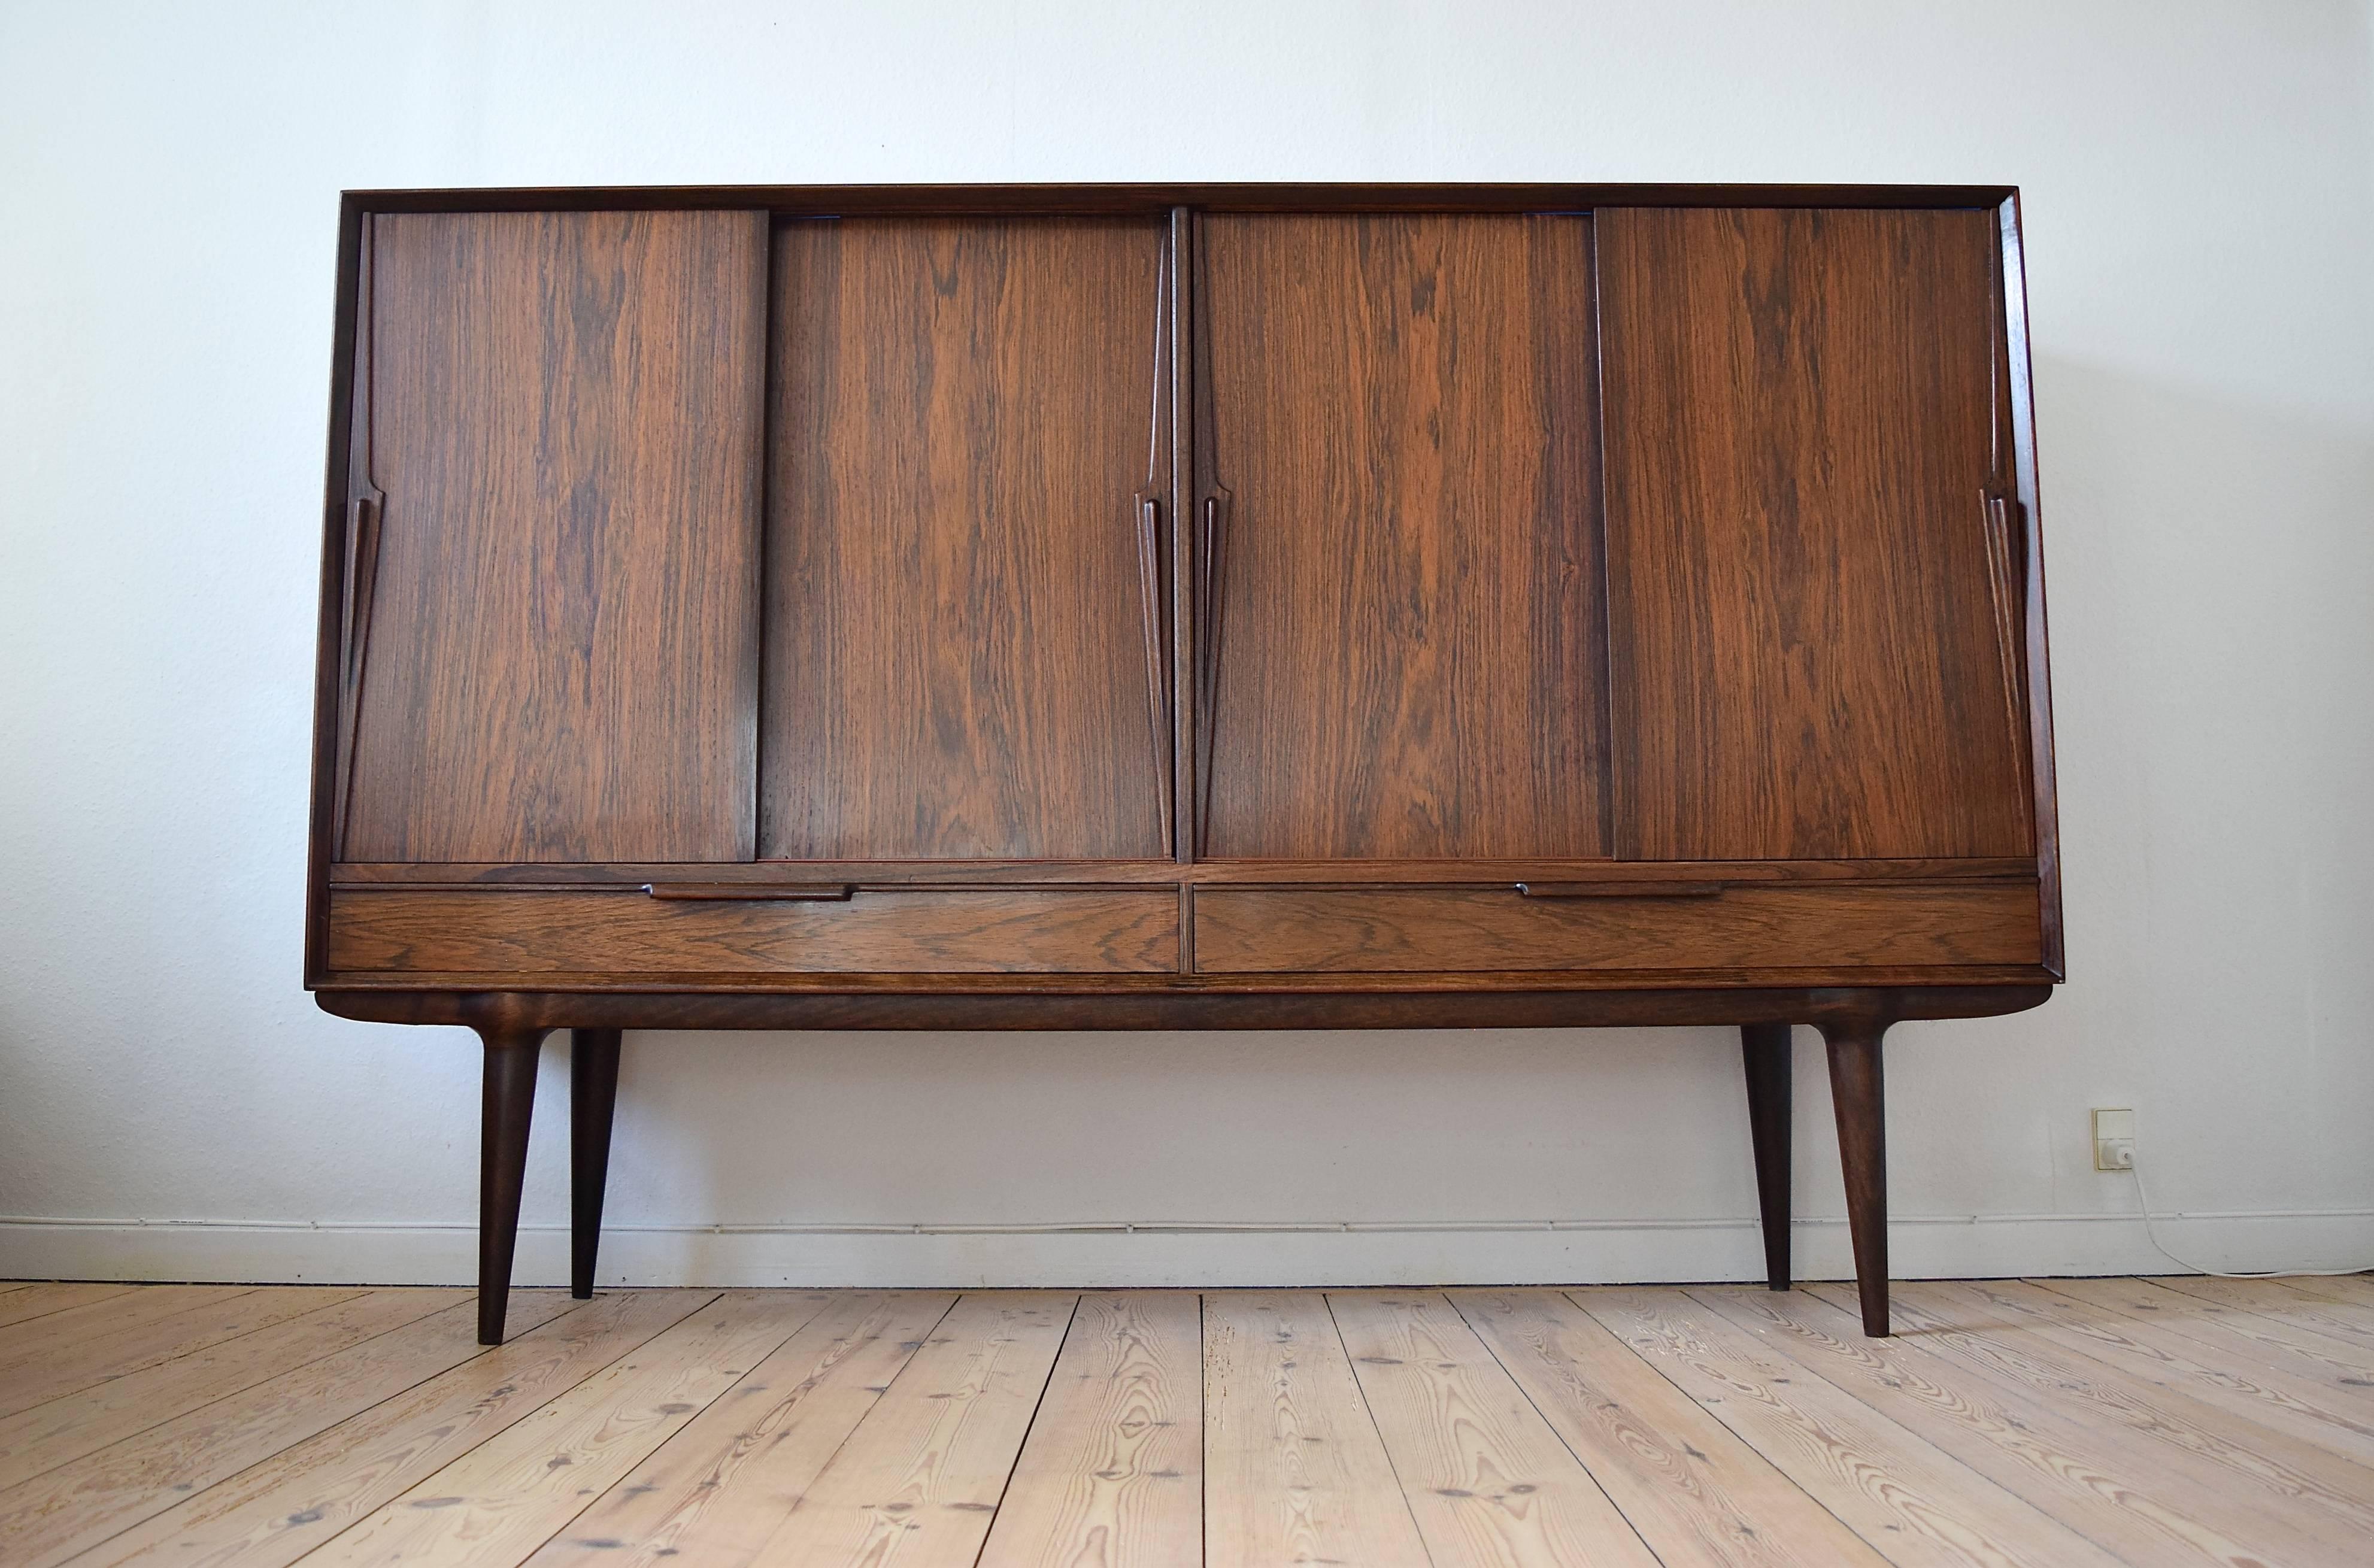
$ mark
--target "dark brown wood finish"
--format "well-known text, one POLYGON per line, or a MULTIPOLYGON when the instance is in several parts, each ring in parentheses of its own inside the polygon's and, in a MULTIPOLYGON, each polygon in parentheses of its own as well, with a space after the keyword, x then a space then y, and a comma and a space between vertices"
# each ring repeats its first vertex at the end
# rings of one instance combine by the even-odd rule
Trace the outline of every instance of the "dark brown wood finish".
POLYGON ((1604 207, 1679 207, 1995 208, 2016 193, 2010 185, 1784 184, 1487 182, 1356 182, 1088 183, 930 185, 499 187, 460 189, 381 189, 346 193, 349 211, 420 212, 761 209, 786 216, 1156 216, 1181 206, 1199 211, 1269 213, 1568 213, 1604 207))
POLYGON ((2041 887, 2046 965, 2058 978, 2065 972, 2049 648, 2027 297, 2018 193, 2013 191, 1997 206, 2001 277, 2004 311, 2004 401, 2009 411, 2009 483, 2021 506, 2022 633, 2037 862, 2041 887))
POLYGON ((1604 639, 1594 472, 1590 221, 1579 216, 1214 216, 1201 220, 1196 277, 1197 427, 1203 451, 1200 669, 1204 855, 1242 858, 1591 857, 1606 853, 1604 639))
POLYGON ((1634 970, 1752 969, 1817 964, 1835 968, 2037 963, 2040 942, 2033 883, 1933 887, 1875 885, 1724 888, 1713 895, 1675 897, 1661 892, 1556 899, 1529 898, 1516 889, 1413 889, 1376 887, 1199 890, 1195 901, 1195 952, 1199 972, 1634 970))
MULTIPOLYGON (((1197 774, 1202 707, 1197 677, 1197 650, 1202 645, 1196 580, 1200 513, 1195 452, 1198 441, 1194 386, 1195 213, 1186 206, 1173 206, 1167 215, 1167 322, 1169 352, 1169 514, 1174 524, 1168 532, 1169 688, 1172 723, 1169 856, 1183 866, 1194 860, 1202 795, 1197 774)), ((1181 973, 1192 970, 1192 920, 1188 907, 1190 894, 1181 885, 1181 973)))
POLYGON ((1178 966, 1178 901, 1159 889, 867 890, 841 899, 658 898, 640 892, 524 891, 452 893, 381 890, 334 895, 329 946, 332 967, 350 971, 641 976, 898 973, 1170 973, 1178 966))
POLYGON ((1522 989, 1541 976, 1509 976, 1491 986, 1463 990, 1440 981, 1374 985, 1372 977, 1328 977, 1324 985, 1274 985, 1227 991, 1170 983, 1123 992, 1068 993, 1049 989, 991 989, 987 977, 964 989, 937 990, 919 985, 869 991, 854 985, 809 992, 688 991, 661 983, 639 991, 511 990, 493 986, 324 987, 316 992, 318 1005, 339 1016, 370 1022, 513 1028, 526 1026, 685 1030, 1128 1030, 1732 1026, 1787 1017, 1818 1026, 1827 1020, 1977 1018, 2011 1014, 2044 1004, 2052 983, 2031 973, 2027 980, 1995 975, 1972 985, 1896 978, 1880 987, 1814 987, 1777 980, 1753 987, 1690 989, 1685 976, 1654 978, 1627 989, 1522 989))
MULTIPOLYGON (((1595 970, 1340 971, 1169 973, 1152 970, 961 970, 944 965, 897 971, 715 970, 631 973, 549 970, 427 970, 333 972, 320 984, 326 989, 360 991, 499 991, 527 984, 543 992, 602 997, 666 995, 687 1000, 729 995, 812 998, 843 995, 870 1000, 908 994, 958 1004, 976 996, 1042 1000, 1070 1017, 1087 1016, 1099 1000, 1113 1000, 1116 1018, 1153 1016, 1138 1005, 1149 998, 1339 997, 1350 991, 1477 998, 1515 989, 1545 992, 1776 989, 2026 987, 2056 983, 2040 965, 1816 965, 1751 968, 1613 968, 1595 970)), ((958 1005, 942 1011, 942 1021, 915 1027, 968 1028, 958 1005)), ((1361 1023, 1301 1026, 1366 1027, 1361 1023)))
POLYGON ((369 431, 356 434, 384 506, 361 509, 377 526, 350 540, 351 626, 369 626, 355 692, 353 755, 340 859, 370 860, 742 860, 751 852, 765 220, 755 213, 587 213, 378 216, 370 228, 369 431))
POLYGON ((478 1302, 478 1342, 485 1345, 501 1344, 513 1261, 541 1043, 550 1026, 492 1022, 477 1026, 483 1047, 478 1302))
POLYGON ((1826 1041, 1863 1324, 1867 1336, 1885 1337, 1890 1332, 1887 1286, 1888 1262, 1884 1086, 1882 1042, 1891 1019, 1883 1012, 1862 1012, 1849 1007, 1816 1022, 1826 1041))
MULTIPOLYGON (((348 442, 343 535, 344 557, 338 568, 343 592, 338 607, 336 685, 338 719, 334 776, 345 781, 333 802, 331 827, 333 841, 344 843, 352 797, 361 677, 366 665, 376 597, 374 592, 386 497, 374 482, 371 441, 372 310, 365 309, 358 321, 349 382, 354 438, 348 442)), ((372 226, 366 225, 359 240, 357 289, 362 299, 373 298, 372 226)))
POLYGON ((578 1300, 591 1299, 593 1293, 620 1065, 622 1033, 617 1029, 581 1028, 571 1031, 570 1059, 571 1118, 571 1294, 578 1300))
POLYGON ((1162 227, 1152 220, 851 219, 792 221, 776 230, 772 458, 768 539, 768 652, 760 854, 768 858, 1166 857, 1170 752, 1165 610, 1169 464, 1162 227))
POLYGON ((1216 885, 1357 881, 1429 885, 1602 883, 1628 889, 1657 883, 1778 883, 1878 881, 1938 883, 2036 880, 2032 859, 2014 858, 1920 860, 1691 861, 1645 866, 1623 861, 1479 859, 1405 860, 1208 860, 1193 863, 1056 860, 830 860, 744 864, 655 863, 507 864, 348 863, 332 868, 332 886, 555 887, 603 885, 639 888, 654 883, 746 884, 771 896, 798 895, 798 889, 837 889, 853 881, 881 885, 1058 883, 1216 885))
POLYGON ((351 192, 342 197, 337 244, 323 525, 317 602, 313 736, 309 770, 308 868, 304 920, 304 969, 309 988, 322 970, 326 932, 328 873, 336 859, 346 792, 341 787, 347 762, 342 747, 348 725, 343 710, 350 698, 344 688, 345 619, 347 604, 347 558, 351 548, 350 501, 355 457, 354 410, 358 363, 368 359, 358 348, 363 310, 360 280, 363 238, 371 221, 351 192))
POLYGON ((1786 1291, 1792 1284, 1791 1222, 1793 1082, 1792 1026, 1786 1022, 1752 1024, 1741 1027, 1743 1056, 1768 1282, 1771 1290, 1786 1291))
POLYGON ((1897 1019, 1996 1015, 2045 1000, 2062 952, 2034 444, 2016 193, 2004 187, 1132 186, 350 193, 343 211, 321 628, 307 975, 324 1008, 352 1018, 473 1026, 486 1041, 480 1327, 500 1333, 540 1037, 566 1026, 572 1041, 572 1289, 590 1291, 624 1028, 1151 1029, 1723 1024, 1741 1028, 1770 1277, 1788 1281, 1789 1024, 1825 1032, 1867 1328, 1886 1330, 1882 1035, 1897 1019))
POLYGON ((1983 495, 1995 475, 1996 228, 1990 212, 1739 209, 1606 211, 1598 215, 1614 711, 1623 760, 1616 778, 1618 853, 1643 860, 2027 854, 2034 850, 2024 715, 2009 700, 1983 495))

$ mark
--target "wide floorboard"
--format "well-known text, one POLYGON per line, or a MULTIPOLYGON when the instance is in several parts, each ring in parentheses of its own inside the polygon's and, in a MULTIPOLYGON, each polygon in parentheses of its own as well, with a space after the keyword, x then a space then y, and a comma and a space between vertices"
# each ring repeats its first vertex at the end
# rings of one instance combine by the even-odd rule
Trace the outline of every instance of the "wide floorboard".
POLYGON ((1903 1283, 1892 1340, 1861 1336, 1851 1287, 1818 1284, 1780 1294, 1745 1286, 1165 1292, 666 1290, 515 1293, 507 1345, 479 1348, 469 1294, 455 1290, 0 1282, 0 1564, 68 1563, 875 1564, 911 1568, 1183 1568, 1203 1564, 1758 1566, 2363 1565, 2374 1557, 2374 1278, 2321 1281, 2058 1280, 1903 1283))

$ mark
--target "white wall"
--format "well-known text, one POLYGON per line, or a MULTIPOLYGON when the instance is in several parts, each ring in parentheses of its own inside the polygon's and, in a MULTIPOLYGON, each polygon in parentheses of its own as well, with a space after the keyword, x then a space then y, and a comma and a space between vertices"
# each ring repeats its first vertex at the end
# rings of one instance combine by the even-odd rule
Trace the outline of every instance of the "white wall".
MULTIPOLYGON (((464 1032, 356 1025, 320 1014, 298 988, 309 691, 337 190, 347 185, 1267 179, 2019 181, 2026 187, 2074 980, 2046 1010, 2005 1021, 1905 1025, 1891 1038, 1892 1175, 1899 1267, 1915 1273, 2147 1268, 2132 1181, 2090 1169, 2086 1107, 2132 1104, 2160 1206, 2224 1215, 2165 1227, 2198 1258, 2232 1267, 2374 1257, 2374 48, 2365 3, 1515 4, 652 5, 10 6, 0 15, 0 1273, 461 1280, 471 1259, 477 1049, 464 1032)), ((629 1279, 1047 1281, 1708 1278, 1754 1270, 1753 1191, 1733 1038, 1720 1031, 1243 1035, 630 1036, 605 1271, 629 1279)), ((1827 1097, 1809 1034, 1799 1044, 1801 1252, 1818 1271, 1846 1263, 1827 1097)), ((565 1106, 555 1046, 527 1205, 526 1276, 559 1274, 565 1106)))

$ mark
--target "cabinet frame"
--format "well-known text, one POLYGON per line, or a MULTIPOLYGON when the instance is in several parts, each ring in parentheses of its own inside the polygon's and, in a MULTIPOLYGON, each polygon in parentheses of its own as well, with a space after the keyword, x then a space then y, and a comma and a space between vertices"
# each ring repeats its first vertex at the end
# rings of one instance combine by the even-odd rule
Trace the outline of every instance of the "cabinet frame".
POLYGON ((539 1043, 552 1029, 571 1029, 578 1059, 574 1293, 591 1293, 620 1030, 699 1028, 1005 1030, 1719 1025, 1742 1029, 1770 1284, 1787 1288, 1789 1024, 1817 1028, 1828 1049, 1864 1328, 1888 1332, 1881 1036, 1897 1021, 2001 1015, 2042 1005, 2063 973, 2059 843, 2023 240, 2018 190, 2011 185, 1276 184, 747 186, 347 191, 340 203, 317 635, 303 981, 324 1012, 357 1020, 471 1027, 485 1046, 479 1316, 482 1342, 500 1343, 539 1043), (2025 700, 2035 854, 2019 858, 1773 861, 1198 860, 1199 629, 1193 299, 1198 214, 1593 214, 1614 207, 1972 209, 1992 215, 1997 243, 1999 404, 2007 404, 2011 472, 1992 476, 1987 492, 2017 551, 2017 682, 2025 700), (1172 779, 1169 860, 502 864, 364 864, 336 859, 351 718, 346 641, 354 603, 367 603, 380 500, 348 462, 363 385, 367 220, 373 215, 720 209, 790 216, 1135 216, 1166 224, 1171 462, 1166 501, 1172 779), (634 976, 339 972, 329 965, 336 903, 390 891, 466 897, 476 892, 822 901, 873 891, 1102 890, 1141 897, 1151 889, 1176 890, 1181 948, 1178 973, 795 973, 634 976), (1523 883, 1555 884, 1554 897, 1688 897, 1730 885, 1768 894, 1873 885, 2034 890, 2037 963, 1879 967, 1199 974, 1191 946, 1199 888, 1517 891, 1523 883))
MULTIPOLYGON (((305 975, 311 988, 342 983, 326 964, 327 901, 332 882, 381 882, 392 869, 335 860, 348 710, 339 662, 351 561, 365 561, 349 532, 376 525, 376 506, 358 507, 348 459, 361 387, 357 376, 370 214, 740 209, 784 216, 1134 216, 1167 223, 1171 462, 1161 531, 1167 544, 1172 724, 1171 857, 1168 861, 864 862, 865 883, 887 887, 932 879, 1005 885, 1022 876, 1058 885, 1090 880, 1176 882, 1187 930, 1193 886, 1211 882, 1307 882, 1319 872, 1296 862, 1198 859, 1198 692, 1197 475, 1193 374, 1194 225, 1199 213, 1582 213, 1611 206, 1731 206, 1987 209, 1996 216, 2004 333, 2003 357, 2012 441, 2010 487, 2021 551, 2022 660, 2036 841, 2034 861, 1908 861, 1790 862, 1801 875, 2019 875, 2037 879, 2045 941, 2035 981, 2058 981, 2063 970, 2047 639, 2018 190, 2010 186, 1448 184, 1275 184, 962 186, 646 187, 349 191, 341 199, 319 616, 305 975)), ((1686 864, 1731 880, 1764 880, 1769 862, 1406 862, 1341 861, 1334 874, 1353 883, 1504 886, 1527 875, 1616 880, 1686 864)), ((404 880, 438 883, 611 881, 647 871, 663 880, 808 880, 830 868, 815 861, 744 861, 668 867, 406 865, 404 880)))

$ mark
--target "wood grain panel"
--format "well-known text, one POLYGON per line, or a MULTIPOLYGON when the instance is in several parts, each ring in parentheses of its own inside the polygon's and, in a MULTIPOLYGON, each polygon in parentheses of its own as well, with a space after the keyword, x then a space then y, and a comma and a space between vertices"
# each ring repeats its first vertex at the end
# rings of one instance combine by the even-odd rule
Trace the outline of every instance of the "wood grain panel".
POLYGON ((2209 1347, 2107 1308, 2092 1306, 2038 1286, 2018 1281, 1981 1281, 1960 1286, 1928 1281, 1919 1288, 1922 1298, 1951 1305, 1957 1327, 1984 1327, 1990 1340, 2000 1340, 2005 1333, 2024 1334, 2104 1363, 2140 1382, 2169 1388, 2299 1440, 2345 1456, 2374 1473, 2374 1407, 2362 1389, 2336 1388, 2330 1378, 2304 1379, 2255 1361, 2239 1364, 2209 1347))
MULTIPOLYGON (((456 1305, 155 1426, 0 1492, 0 1541, 7 1542, 9 1568, 46 1568, 106 1543, 94 1561, 117 1563, 142 1556, 138 1522, 172 1511, 179 1527, 196 1522, 218 1500, 217 1482, 242 1489, 313 1439, 351 1437, 351 1420, 456 1368, 471 1367, 485 1375, 474 1403, 487 1405, 488 1387, 503 1385, 502 1370, 533 1369, 542 1345, 532 1331, 555 1318, 576 1315, 562 1293, 518 1292, 511 1296, 507 1328, 518 1341, 488 1355, 476 1341, 475 1305, 456 1305)), ((304 1508, 276 1508, 265 1528, 282 1538, 318 1521, 290 1516, 304 1508)), ((339 1482, 351 1488, 353 1472, 341 1466, 339 1482)), ((293 1561, 301 1548, 276 1561, 293 1561)))
POLYGON ((1326 1304, 1316 1291, 1206 1293, 1204 1303, 1205 1561, 1217 1564, 1357 1563, 1368 1568, 1427 1568, 1431 1562, 1326 1304))
POLYGON ((1169 432, 1161 427, 1163 226, 1148 218, 802 220, 776 230, 761 852, 766 858, 1161 857, 1169 853, 1164 813, 1171 736, 1148 712, 1149 655, 1164 674, 1169 432))
POLYGON ((1450 1303, 1438 1292, 1334 1292, 1328 1305, 1407 1504, 1434 1563, 1475 1564, 1479 1568, 1661 1568, 1659 1559, 1450 1303))
POLYGON ((685 1427, 824 1307, 830 1298, 819 1293, 731 1292, 672 1326, 502 1431, 489 1436, 383 1502, 305 1557, 320 1568, 361 1568, 369 1563, 521 1563, 685 1427))
POLYGON ((1076 1298, 1061 1293, 998 1292, 966 1295, 949 1311, 777 1526, 753 1560, 783 1568, 836 1568, 840 1565, 879 1564, 908 1568, 970 1568, 977 1562, 1062 1345, 1076 1298))
POLYGON ((1598 215, 1613 728, 1619 737, 1616 847, 1624 858, 1663 859, 2025 855, 2034 847, 2022 703, 2007 686, 2018 612, 2001 599, 2006 563, 1990 541, 1987 493, 2002 495, 2011 464, 1996 406, 2002 310, 1996 279, 1999 238, 1992 212, 1613 208, 1598 215))
POLYGON ((2284 1290, 2332 1301, 2374 1305, 2374 1272, 2361 1272, 2354 1274, 2334 1276, 2289 1276, 2272 1281, 2284 1290))
POLYGON ((1134 1292, 1082 1295, 977 1568, 1070 1568, 1085 1564, 1129 1564, 1133 1568, 1199 1568, 1202 1563, 1201 1305, 1192 1292, 1134 1292))
MULTIPOLYGON (((605 1293, 582 1306, 553 1293, 520 1292, 511 1343, 478 1347, 471 1306, 445 1290, 370 1292, 44 1404, 108 1412, 37 1434, 12 1417, 0 1511, 0 1558, 22 1564, 170 1562, 264 1568, 310 1561, 741 1565, 758 1562, 958 1565, 1628 1563, 1966 1568, 2359 1563, 2373 1520, 2366 1380, 2219 1327, 2306 1301, 2362 1305, 2364 1281, 2221 1282, 2216 1302, 2134 1280, 1909 1284, 1899 1297, 1900 1338, 1866 1340, 1850 1287, 1212 1293, 1202 1320, 1194 1293, 973 1293, 814 1291, 605 1293)), ((115 1297, 123 1323, 86 1316, 63 1352, 116 1340, 128 1369, 190 1291, 146 1286, 115 1297)), ((243 1295, 274 1315, 319 1291, 271 1286, 243 1295)))
MULTIPOLYGON (((155 1472, 172 1484, 166 1507, 82 1559, 93 1568, 159 1559, 243 1568, 284 1568, 329 1541, 423 1478, 472 1452, 713 1299, 701 1290, 611 1293, 580 1305, 559 1292, 513 1292, 507 1343, 492 1351, 476 1345, 475 1307, 463 1305, 243 1395, 248 1426, 221 1417, 227 1406, 193 1413, 193 1436, 223 1446, 223 1464, 210 1451, 168 1448, 155 1472), (430 1346, 468 1348, 445 1359, 428 1352, 430 1346)), ((121 1449, 153 1446, 146 1435, 121 1449)))
POLYGON ((2016 187, 1999 184, 1743 183, 1352 182, 1263 181, 1247 183, 1189 182, 568 186, 372 190, 347 193, 348 201, 378 211, 765 207, 783 214, 1004 214, 1152 215, 1182 205, 1206 210, 1241 212, 1575 212, 1610 204, 1694 206, 1737 204, 1794 207, 1868 206, 1880 208, 1992 205, 2016 194, 2016 187))
POLYGON ((1887 1568, 1887 1561, 1570 1301, 1547 1290, 1450 1292, 1452 1304, 1666 1568, 1887 1568))
POLYGON ((2188 1563, 2232 1568, 2346 1561, 2312 1547, 2302 1552, 2289 1530, 2269 1531, 2270 1511, 2226 1475, 2205 1481, 2199 1468, 2180 1463, 2181 1451, 2085 1411, 2057 1391, 1997 1381, 1967 1362, 1924 1351, 1928 1334, 1912 1330, 1885 1340, 1864 1338, 1856 1315, 1805 1293, 1693 1289, 1689 1295, 1927 1440, 1968 1469, 2006 1488, 2131 1564, 2188 1563))
POLYGON ((1603 579, 1596 513, 1590 219, 1578 216, 1205 216, 1196 281, 1202 492, 1212 509, 1200 548, 1204 853, 1218 857, 1379 858, 1605 855, 1603 579))
POLYGON ((2037 890, 2032 884, 1729 888, 1717 896, 1528 899, 1512 889, 1198 888, 1194 897, 1194 954, 1198 972, 1657 970, 2034 964, 2041 943, 2037 890))
POLYGON ((308 1287, 276 1292, 224 1292, 229 1298, 168 1315, 146 1325, 81 1340, 69 1347, 59 1347, 29 1363, 0 1366, 0 1416, 12 1416, 95 1385, 182 1358, 363 1293, 355 1287, 308 1287))
POLYGON ((2120 1561, 2015 1494, 1971 1473, 1936 1447, 1741 1328, 1672 1289, 1604 1287, 1569 1293, 1570 1298, 1899 1568, 2120 1568, 2120 1561))
POLYGON ((372 223, 368 443, 370 476, 383 493, 343 858, 372 860, 746 859, 753 846, 766 223, 758 213, 587 213, 381 215, 372 223))
MULTIPOLYGON (((131 1293, 139 1288, 129 1283, 102 1282, 29 1282, 12 1291, 5 1300, 0 1300, 0 1328, 49 1316, 131 1293)), ((13 1341, 13 1336, 0 1336, 0 1352, 13 1341)))
POLYGON ((331 902, 329 959, 335 970, 467 974, 1062 973, 1169 972, 1179 963, 1179 900, 1171 890, 1002 889, 992 891, 861 891, 843 903, 661 900, 639 893, 499 892, 490 893, 339 892, 331 902))
POLYGON ((839 1293, 832 1304, 528 1560, 536 1568, 599 1563, 648 1568, 673 1559, 708 1568, 746 1568, 932 1332, 958 1298, 946 1293, 839 1293))
MULTIPOLYGON (((2073 1418, 2113 1439, 2124 1438, 2145 1464, 2157 1460, 2180 1485, 2215 1494, 2282 1517, 2297 1533, 2278 1560, 2313 1562, 2321 1531, 2329 1543, 2374 1533, 2374 1489, 2368 1488, 2368 1468, 2314 1442, 2301 1442, 2255 1422, 2222 1413, 2167 1382, 2136 1380, 2086 1355, 2067 1352, 2028 1335, 1984 1322, 1989 1314, 1937 1299, 1925 1282, 1903 1284, 1898 1308, 1921 1352, 1975 1369, 2004 1390, 2051 1391, 2073 1418)), ((1808 1293, 1850 1309, 1853 1305, 1851 1288, 1816 1283, 1808 1293)))
POLYGON ((375 1290, 348 1302, 301 1316, 202 1352, 140 1370, 112 1368, 107 1381, 81 1392, 51 1400, 0 1421, 0 1490, 184 1414, 431 1314, 456 1306, 465 1298, 451 1288, 375 1290))
POLYGON ((2273 1281, 2176 1274, 2153 1281, 2167 1289, 2236 1311, 2249 1312, 2274 1323, 2374 1349, 2374 1305, 2329 1301, 2292 1291, 2273 1281))
POLYGON ((2284 1326, 2253 1313, 2201 1301, 2144 1280, 2055 1280, 2030 1281, 2073 1300, 2115 1312, 2156 1330, 2172 1334, 2243 1363, 2317 1384, 2345 1398, 2374 1402, 2374 1353, 2349 1341, 2284 1326))
MULTIPOLYGON (((159 1284, 136 1287, 88 1287, 91 1293, 74 1305, 28 1318, 0 1333, 0 1387, 13 1375, 30 1368, 37 1375, 51 1363, 74 1357, 88 1345, 107 1346, 186 1314, 210 1308, 252 1292, 253 1286, 159 1284)), ((51 1286, 48 1290, 71 1290, 78 1287, 51 1286)))
POLYGON ((568 865, 347 864, 335 868, 330 885, 612 886, 688 883, 815 885, 838 883, 873 885, 1118 883, 1141 884, 1404 883, 1429 884, 1585 882, 1631 885, 1663 881, 1765 883, 1898 881, 1957 882, 2035 879, 2035 861, 2025 857, 1965 860, 1686 861, 1654 866, 1609 860, 1257 860, 1180 862, 1161 861, 969 860, 750 862, 742 864, 580 863, 568 865))

